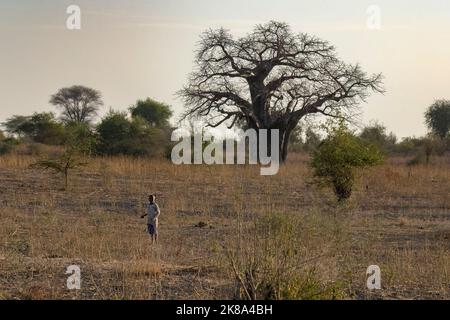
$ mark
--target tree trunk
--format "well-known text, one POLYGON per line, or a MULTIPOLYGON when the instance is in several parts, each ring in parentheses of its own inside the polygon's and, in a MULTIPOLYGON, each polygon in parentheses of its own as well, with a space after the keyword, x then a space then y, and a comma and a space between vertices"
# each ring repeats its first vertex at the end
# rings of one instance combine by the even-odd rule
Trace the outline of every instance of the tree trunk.
MULTIPOLYGON (((272 156, 271 152, 273 143, 278 144, 279 160, 282 165, 287 159, 289 140, 292 130, 286 129, 273 128, 268 130, 267 135, 267 156, 272 156), (271 130, 278 129, 279 131, 279 141, 272 141, 271 131, 271 130)), ((258 157, 258 161, 260 161, 260 140, 261 138, 259 133, 259 129, 255 129, 257 133, 257 145, 258 157)))
POLYGON ((283 136, 284 137, 280 137, 280 159, 281 163, 285 163, 287 159, 288 153, 288 149, 290 137, 292 131, 288 129, 289 130, 286 130, 283 136))

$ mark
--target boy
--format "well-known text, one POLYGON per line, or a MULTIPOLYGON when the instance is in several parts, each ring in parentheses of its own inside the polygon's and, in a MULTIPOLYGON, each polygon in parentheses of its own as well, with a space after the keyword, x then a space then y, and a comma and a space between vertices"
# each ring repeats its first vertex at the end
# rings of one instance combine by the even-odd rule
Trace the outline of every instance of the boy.
POLYGON ((147 209, 147 213, 141 216, 141 218, 148 216, 147 224, 148 228, 148 232, 151 236, 152 244, 157 243, 158 239, 158 218, 160 214, 160 210, 158 205, 155 202, 155 196, 150 194, 149 199, 149 203, 145 205, 147 209))

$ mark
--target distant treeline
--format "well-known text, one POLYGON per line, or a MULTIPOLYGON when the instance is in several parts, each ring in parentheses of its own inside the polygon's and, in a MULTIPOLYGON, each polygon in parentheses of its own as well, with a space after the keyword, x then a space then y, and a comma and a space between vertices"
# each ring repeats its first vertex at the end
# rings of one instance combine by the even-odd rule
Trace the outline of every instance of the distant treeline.
POLYGON ((120 154, 138 156, 164 156, 168 151, 170 140, 170 135, 173 129, 168 122, 173 113, 169 105, 149 98, 138 101, 126 111, 122 112, 111 110, 95 125, 93 121, 103 103, 101 94, 93 89, 81 86, 72 86, 74 87, 60 89, 57 93, 51 96, 50 103, 56 107, 60 112, 58 116, 51 112, 35 113, 29 116, 15 115, 5 121, 2 125, 4 132, 0 131, 0 154, 11 152, 19 145, 28 145, 30 152, 35 152, 39 145, 64 146, 76 144, 86 153, 93 155, 115 155, 120 154))
MULTIPOLYGON (((421 137, 409 137, 405 138, 400 141, 392 132, 388 133, 386 127, 379 123, 373 123, 363 128, 359 133, 355 134, 361 139, 377 147, 384 154, 388 156, 398 156, 413 157, 412 161, 423 162, 428 162, 431 155, 439 155, 441 156, 450 151, 450 138, 448 135, 441 137, 431 132, 425 136, 421 137)), ((323 139, 318 131, 310 127, 303 128, 298 126, 295 133, 291 138, 290 148, 294 152, 300 152, 311 153, 322 143, 323 139)))
MULTIPOLYGON (((173 114, 170 105, 148 98, 140 100, 123 112, 111 110, 98 122, 93 122, 103 104, 101 93, 93 89, 78 85, 61 89, 51 97, 49 102, 59 111, 58 115, 52 112, 35 113, 29 116, 15 115, 2 123, 3 131, 0 130, 0 155, 19 150, 18 146, 28 146, 21 152, 37 153, 40 145, 64 146, 77 144, 86 154, 96 155, 168 156, 172 145, 170 137, 174 128, 168 123, 173 114)), ((399 141, 393 133, 388 133, 385 127, 378 122, 365 127, 356 135, 361 139, 375 146, 386 155, 398 155, 411 157, 413 162, 428 162, 431 155, 443 155, 450 150, 449 130, 450 126, 450 101, 438 100, 428 108, 425 114, 425 121, 431 132, 423 137, 409 137, 399 141)), ((290 137, 290 151, 297 152, 312 153, 323 141, 319 131, 310 126, 299 125, 290 137)))

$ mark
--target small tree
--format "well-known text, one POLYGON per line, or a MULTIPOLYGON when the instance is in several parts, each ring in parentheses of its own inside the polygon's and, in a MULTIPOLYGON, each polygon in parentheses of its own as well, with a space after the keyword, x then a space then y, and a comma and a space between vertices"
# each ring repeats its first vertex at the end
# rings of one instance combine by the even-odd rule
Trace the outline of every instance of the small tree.
POLYGON ((446 137, 450 130, 450 100, 436 100, 427 110, 425 114, 425 121, 429 129, 438 136, 443 139, 446 137))
POLYGON ((87 165, 87 162, 82 161, 82 156, 80 152, 74 148, 68 148, 63 154, 54 158, 42 159, 31 165, 33 166, 31 167, 54 171, 55 173, 62 174, 64 179, 64 190, 67 190, 68 184, 69 174, 71 170, 87 165))
POLYGON ((50 170, 63 176, 64 182, 64 190, 68 190, 69 173, 73 170, 87 165, 87 162, 84 160, 85 156, 90 154, 91 150, 92 136, 86 133, 86 128, 81 125, 73 125, 65 129, 67 130, 65 144, 65 151, 59 156, 42 159, 31 165, 31 167, 46 170, 50 170))
POLYGON ((372 145, 366 143, 351 133, 348 129, 341 125, 340 127, 332 130, 327 138, 322 142, 314 153, 311 165, 314 171, 314 175, 328 184, 331 184, 339 201, 348 199, 351 195, 355 178, 355 169, 378 164, 382 162, 382 154, 372 145))

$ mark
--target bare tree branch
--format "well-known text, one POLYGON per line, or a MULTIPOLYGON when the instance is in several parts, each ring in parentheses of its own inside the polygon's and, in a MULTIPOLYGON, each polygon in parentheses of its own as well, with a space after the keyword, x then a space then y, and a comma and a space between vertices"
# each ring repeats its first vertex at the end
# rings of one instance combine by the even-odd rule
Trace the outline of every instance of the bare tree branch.
POLYGON ((251 33, 239 39, 234 39, 229 32, 223 29, 207 31, 202 35, 196 57, 196 65, 187 85, 179 93, 186 107, 185 117, 202 117, 209 126, 216 127, 225 123, 235 124, 238 119, 246 119, 248 127, 259 129, 270 129, 277 128, 285 131, 282 136, 288 139, 290 133, 304 116, 316 113, 331 117, 342 116, 350 118, 355 107, 366 99, 370 92, 383 92, 381 74, 367 75, 360 66, 347 64, 338 59, 334 47, 327 42, 304 33, 294 34, 286 23, 272 21, 263 25, 257 25, 251 33))

